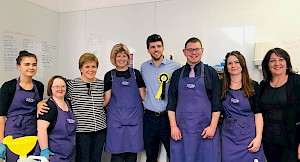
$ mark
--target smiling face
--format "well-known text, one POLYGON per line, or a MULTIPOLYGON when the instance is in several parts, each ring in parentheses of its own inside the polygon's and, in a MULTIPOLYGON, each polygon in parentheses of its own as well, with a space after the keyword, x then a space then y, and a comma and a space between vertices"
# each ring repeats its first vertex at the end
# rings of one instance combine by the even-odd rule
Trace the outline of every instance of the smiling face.
POLYGON ((228 73, 231 75, 241 75, 242 71, 242 67, 237 57, 233 55, 232 55, 228 57, 227 62, 227 66, 226 64, 228 71, 228 73))
POLYGON ((190 65, 195 65, 200 62, 203 54, 203 49, 200 43, 198 42, 194 42, 196 43, 189 42, 186 46, 185 50, 184 48, 183 51, 183 52, 187 59, 187 63, 190 65))
POLYGON ((20 60, 20 65, 17 65, 18 70, 20 70, 21 74, 21 76, 29 77, 33 77, 36 74, 37 70, 37 62, 36 58, 32 57, 23 57, 21 61, 20 60))
POLYGON ((93 82, 95 78, 95 76, 97 72, 97 63, 94 61, 89 61, 85 63, 84 63, 82 67, 80 69, 81 74, 82 72, 81 78, 83 81, 88 82, 93 82))
POLYGON ((52 97, 61 99, 64 98, 64 97, 66 93, 66 84, 64 80, 60 78, 55 78, 53 81, 53 83, 51 87, 52 93, 52 97))
POLYGON ((164 47, 163 46, 161 41, 157 41, 155 42, 150 42, 149 45, 148 52, 151 56, 153 60, 158 61, 158 60, 162 60, 163 56, 164 47))
POLYGON ((286 75, 287 65, 287 64, 286 60, 282 57, 279 56, 274 53, 272 53, 270 57, 270 59, 268 65, 270 71, 273 76, 278 75, 286 75))
POLYGON ((128 64, 128 60, 129 60, 128 56, 125 51, 123 51, 118 53, 117 54, 115 59, 116 65, 116 67, 122 69, 122 68, 126 68, 128 64))

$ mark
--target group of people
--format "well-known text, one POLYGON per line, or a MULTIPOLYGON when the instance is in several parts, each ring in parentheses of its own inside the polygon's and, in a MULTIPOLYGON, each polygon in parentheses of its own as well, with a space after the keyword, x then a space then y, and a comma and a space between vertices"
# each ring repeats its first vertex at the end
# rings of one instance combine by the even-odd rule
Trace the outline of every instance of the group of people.
POLYGON ((4 136, 11 135, 15 138, 30 135, 37 135, 39 139, 37 147, 29 153, 46 157, 52 162, 100 162, 103 148, 106 152, 111 153, 111 162, 137 162, 137 153, 146 150, 146 162, 157 162, 161 142, 164 146, 170 162, 231 162, 235 161, 252 162, 265 162, 265 156, 268 162, 300 162, 300 76, 293 71, 289 54, 281 48, 270 49, 265 56, 262 63, 262 67, 264 79, 260 84, 250 78, 244 56, 238 51, 233 51, 226 54, 223 77, 221 81, 216 71, 211 67, 201 61, 204 50, 202 43, 198 38, 192 37, 186 41, 183 52, 187 60, 183 67, 178 63, 163 56, 164 46, 162 38, 156 34, 148 36, 146 43, 148 52, 151 56, 150 60, 143 63, 140 71, 130 67, 130 54, 128 48, 122 43, 116 45, 112 48, 110 56, 111 63, 116 67, 105 74, 104 81, 95 77, 99 63, 95 55, 88 53, 83 54, 79 60, 80 77, 70 80, 58 75, 52 77, 49 81, 47 87, 48 100, 43 100, 44 87, 42 83, 32 79, 37 70, 37 59, 35 55, 22 50, 17 59, 17 66, 20 71, 20 76, 3 84, 0 91, 0 158, 6 158, 6 162, 14 162, 19 158, 2 143, 4 136), (218 123, 221 112, 224 114, 221 133, 219 133, 218 123))

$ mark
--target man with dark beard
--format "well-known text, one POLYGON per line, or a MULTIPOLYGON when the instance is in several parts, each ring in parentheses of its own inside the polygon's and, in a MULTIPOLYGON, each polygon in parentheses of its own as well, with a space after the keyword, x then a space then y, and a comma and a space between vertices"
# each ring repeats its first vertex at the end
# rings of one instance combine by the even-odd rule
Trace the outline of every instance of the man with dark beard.
POLYGON ((169 121, 168 114, 166 110, 167 102, 167 93, 169 86, 169 81, 172 74, 176 69, 180 68, 180 64, 171 60, 164 58, 163 53, 164 49, 163 42, 162 38, 157 34, 153 34, 147 38, 147 51, 151 56, 151 60, 144 62, 141 66, 141 73, 146 85, 146 91, 145 106, 146 110, 144 116, 144 141, 147 159, 146 162, 157 162, 160 143, 161 142, 163 143, 167 153, 168 158, 170 158, 170 126, 169 121))

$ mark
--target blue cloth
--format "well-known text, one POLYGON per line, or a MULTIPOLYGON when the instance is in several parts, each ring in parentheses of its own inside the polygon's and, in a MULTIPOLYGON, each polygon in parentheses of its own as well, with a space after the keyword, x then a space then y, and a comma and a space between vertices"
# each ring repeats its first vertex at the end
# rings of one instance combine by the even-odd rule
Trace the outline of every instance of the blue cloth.
MULTIPOLYGON (((155 98, 157 92, 160 86, 160 84, 158 81, 158 77, 160 73, 164 72, 168 74, 171 78, 173 71, 174 71, 182 66, 178 63, 171 60, 167 59, 164 58, 161 64, 157 67, 154 64, 151 60, 144 62, 141 66, 141 73, 146 85, 147 92, 145 100, 145 107, 150 110, 152 111, 159 112, 166 110, 167 102, 167 97, 163 100, 155 98)), ((169 81, 166 85, 166 91, 167 93, 170 83, 169 81)))
POLYGON ((4 160, 5 160, 6 150, 6 146, 7 145, 3 144, 3 142, 0 142, 0 158, 4 160))
POLYGON ((45 157, 48 159, 49 159, 49 157, 54 155, 54 153, 53 153, 48 149, 50 148, 46 148, 42 150, 41 151, 40 156, 44 156, 45 157))

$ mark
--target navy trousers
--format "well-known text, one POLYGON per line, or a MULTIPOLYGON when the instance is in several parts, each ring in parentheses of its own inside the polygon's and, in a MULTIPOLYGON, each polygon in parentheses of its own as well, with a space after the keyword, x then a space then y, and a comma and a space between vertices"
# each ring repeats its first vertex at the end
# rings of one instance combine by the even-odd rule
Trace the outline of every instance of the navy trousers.
POLYGON ((144 131, 143 135, 144 137, 144 145, 146 152, 147 159, 146 162, 157 162, 159 149, 160 147, 160 143, 162 142, 166 150, 168 158, 170 158, 170 141, 171 133, 169 119, 167 114, 162 115, 160 116, 156 116, 153 114, 146 111, 144 115, 144 120, 143 118, 144 123, 144 127, 143 131, 144 131))
POLYGON ((296 160, 298 159, 297 153, 297 149, 292 150, 286 146, 281 145, 272 143, 267 141, 263 141, 264 152, 267 160, 269 162, 299 162, 300 160, 296 160))

